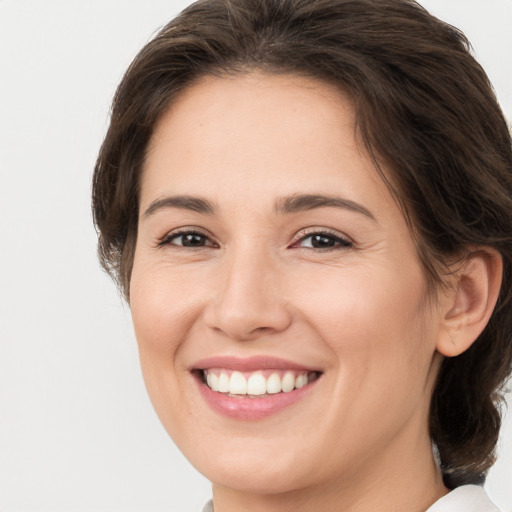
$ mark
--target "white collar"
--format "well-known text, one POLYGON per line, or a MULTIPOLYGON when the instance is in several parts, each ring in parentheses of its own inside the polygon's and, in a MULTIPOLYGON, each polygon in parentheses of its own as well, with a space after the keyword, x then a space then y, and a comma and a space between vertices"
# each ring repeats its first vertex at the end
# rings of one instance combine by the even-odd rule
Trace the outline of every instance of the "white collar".
POLYGON ((483 487, 475 485, 465 485, 455 489, 432 505, 426 512, 500 512, 498 508, 490 501, 483 487))

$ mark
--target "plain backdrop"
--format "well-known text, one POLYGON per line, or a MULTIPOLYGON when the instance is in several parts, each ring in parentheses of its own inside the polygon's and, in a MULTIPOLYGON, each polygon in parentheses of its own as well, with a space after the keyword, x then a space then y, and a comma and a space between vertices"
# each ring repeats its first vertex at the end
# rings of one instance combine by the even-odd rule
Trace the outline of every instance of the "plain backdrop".
MULTIPOLYGON (((0 511, 5 512, 198 512, 210 494, 209 484, 186 461, 160 426, 147 398, 140 373, 128 307, 124 306, 111 282, 98 267, 89 203, 91 175, 96 155, 106 129, 110 99, 129 61, 156 30, 189 3, 177 0, 0 0, 0 451, 0 511)), ((438 16, 466 31, 478 57, 494 83, 505 113, 512 120, 512 0, 423 0, 423 4, 438 16)), ((512 512, 512 421, 507 417, 500 445, 500 459, 490 474, 486 488, 491 496, 505 512, 512 512)))

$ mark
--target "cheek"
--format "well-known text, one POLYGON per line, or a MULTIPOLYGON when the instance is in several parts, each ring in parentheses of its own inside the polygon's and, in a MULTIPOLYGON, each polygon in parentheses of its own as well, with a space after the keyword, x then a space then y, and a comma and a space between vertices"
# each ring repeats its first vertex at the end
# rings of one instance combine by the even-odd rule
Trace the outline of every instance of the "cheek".
POLYGON ((402 279, 393 279, 389 273, 371 272, 367 269, 366 275, 347 273, 340 280, 334 279, 316 287, 307 287, 301 298, 308 321, 328 346, 332 355, 332 388, 338 399, 337 406, 329 409, 331 432, 324 437, 331 439, 340 439, 340 445, 335 449, 344 454, 347 447, 346 439, 350 439, 353 446, 360 446, 362 438, 366 444, 385 442, 414 414, 426 425, 432 381, 431 365, 435 344, 435 322, 431 325, 425 320, 426 310, 422 274, 413 271, 402 279), (375 432, 375 424, 379 424, 379 433, 375 432))
POLYGON ((186 290, 192 288, 186 285, 177 273, 166 271, 157 264, 145 265, 136 261, 134 265, 130 287, 130 305, 133 323, 138 346, 141 369, 148 394, 155 410, 161 421, 173 438, 179 438, 182 434, 180 427, 189 412, 180 401, 185 391, 183 387, 183 376, 188 374, 188 369, 181 363, 180 355, 185 340, 195 321, 197 309, 194 305, 195 300, 192 294, 186 290))
POLYGON ((310 273, 297 284, 293 293, 295 299, 301 303, 301 309, 308 311, 311 319, 318 318, 328 328, 335 332, 357 327, 364 330, 373 328, 384 337, 388 329, 400 328, 402 332, 405 325, 419 322, 424 312, 425 289, 422 276, 419 272, 393 271, 369 266, 346 269, 333 269, 329 272, 310 273))
POLYGON ((135 260, 131 282, 130 305, 135 333, 138 345, 141 367, 147 390, 157 412, 161 416, 167 407, 176 408, 169 402, 174 402, 183 390, 179 389, 181 381, 179 377, 188 371, 180 362, 180 352, 197 315, 196 299, 193 294, 194 289, 180 277, 179 273, 171 272, 157 263, 148 264, 135 260))
POLYGON ((421 386, 418 372, 427 373, 435 347, 435 317, 429 323, 429 309, 425 302, 426 288, 421 269, 416 267, 395 269, 367 266, 331 273, 330 278, 320 276, 315 280, 304 280, 296 290, 296 298, 300 297, 300 309, 306 314, 308 323, 314 326, 333 353, 334 358, 344 370, 340 375, 350 375, 354 382, 360 379, 367 385, 374 383, 377 388, 385 379, 388 385, 400 387, 407 378, 421 386))
POLYGON ((185 274, 158 262, 140 262, 136 259, 134 263, 130 287, 130 305, 135 332, 141 352, 151 352, 168 354, 176 351, 190 328, 196 316, 199 302, 197 295, 198 286, 188 280, 185 274))

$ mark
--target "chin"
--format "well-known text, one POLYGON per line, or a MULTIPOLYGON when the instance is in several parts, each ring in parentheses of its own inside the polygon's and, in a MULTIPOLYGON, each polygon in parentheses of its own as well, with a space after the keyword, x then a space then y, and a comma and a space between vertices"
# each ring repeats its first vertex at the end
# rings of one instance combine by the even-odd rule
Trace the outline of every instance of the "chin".
MULTIPOLYGON (((297 446, 297 435, 288 435, 284 437, 267 437, 260 431, 258 438, 240 437, 226 440, 224 435, 217 433, 217 439, 206 443, 200 439, 193 440, 189 438, 184 440, 176 439, 185 456, 203 476, 216 485, 246 493, 266 495, 285 493, 312 486, 329 477, 327 472, 318 467, 313 471, 311 461, 320 459, 323 452, 323 446, 315 445, 314 440, 301 442, 302 447, 297 446), (309 446, 309 451, 304 447, 309 446)), ((327 461, 323 469, 331 467, 327 461)))
POLYGON ((268 458, 264 461, 259 459, 242 461, 239 457, 238 460, 218 460, 213 463, 209 461, 196 465, 197 469, 209 480, 216 485, 246 493, 265 495, 279 494, 293 491, 312 484, 307 481, 309 476, 285 461, 268 458))

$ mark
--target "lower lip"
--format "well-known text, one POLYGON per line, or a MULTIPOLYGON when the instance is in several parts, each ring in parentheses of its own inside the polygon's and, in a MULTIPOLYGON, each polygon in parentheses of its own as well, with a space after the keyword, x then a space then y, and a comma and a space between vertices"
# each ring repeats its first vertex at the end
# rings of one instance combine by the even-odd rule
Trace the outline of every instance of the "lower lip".
POLYGON ((196 380, 199 386, 200 393, 207 403, 214 411, 230 418, 250 421, 263 419, 277 413, 299 401, 309 393, 316 383, 318 378, 301 388, 287 393, 282 392, 270 395, 266 395, 257 398, 241 397, 232 397, 226 394, 213 391, 197 376, 196 380))

